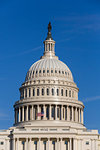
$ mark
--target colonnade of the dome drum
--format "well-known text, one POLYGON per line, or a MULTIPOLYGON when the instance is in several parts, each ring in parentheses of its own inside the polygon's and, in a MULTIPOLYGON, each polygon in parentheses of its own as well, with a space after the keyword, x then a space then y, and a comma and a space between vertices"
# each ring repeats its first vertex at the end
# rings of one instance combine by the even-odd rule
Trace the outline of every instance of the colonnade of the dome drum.
POLYGON ((13 150, 20 150, 18 149, 23 150, 41 150, 39 149, 44 150, 76 150, 74 146, 75 144, 75 139, 71 138, 14 138, 13 141, 13 150))
POLYGON ((56 120, 69 121, 81 123, 83 124, 83 108, 81 107, 72 106, 68 105, 58 105, 60 104, 54 105, 50 104, 44 105, 46 104, 41 105, 39 104, 37 105, 28 105, 24 106, 26 105, 17 108, 16 106, 15 111, 15 124, 17 124, 19 122, 29 121, 36 120, 56 120))

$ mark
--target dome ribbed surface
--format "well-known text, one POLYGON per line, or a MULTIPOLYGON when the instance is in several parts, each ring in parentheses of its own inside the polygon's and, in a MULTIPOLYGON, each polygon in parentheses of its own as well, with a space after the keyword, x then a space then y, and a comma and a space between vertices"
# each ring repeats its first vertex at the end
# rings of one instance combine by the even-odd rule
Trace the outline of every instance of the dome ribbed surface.
POLYGON ((63 76, 71 80, 73 80, 72 74, 70 70, 66 64, 65 64, 61 61, 57 59, 51 58, 43 58, 45 59, 40 59, 40 60, 36 62, 32 65, 27 73, 26 78, 25 80, 28 81, 26 80, 31 80, 35 78, 40 75, 42 77, 44 74, 50 77, 58 75, 56 76, 63 76))

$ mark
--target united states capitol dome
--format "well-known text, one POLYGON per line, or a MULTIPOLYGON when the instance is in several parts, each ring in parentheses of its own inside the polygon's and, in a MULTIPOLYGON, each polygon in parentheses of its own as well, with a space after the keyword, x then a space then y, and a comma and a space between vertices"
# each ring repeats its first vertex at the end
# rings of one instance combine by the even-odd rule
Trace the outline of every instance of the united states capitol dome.
POLYGON ((44 54, 39 61, 36 62, 32 65, 27 73, 25 80, 26 82, 30 80, 34 80, 38 78, 42 79, 44 76, 48 78, 53 78, 60 79, 58 78, 65 80, 74 82, 73 81, 73 77, 71 72, 67 65, 63 63, 63 62, 59 60, 57 56, 55 56, 55 42, 52 38, 51 33, 51 25, 49 24, 47 37, 45 41, 44 42, 44 54))

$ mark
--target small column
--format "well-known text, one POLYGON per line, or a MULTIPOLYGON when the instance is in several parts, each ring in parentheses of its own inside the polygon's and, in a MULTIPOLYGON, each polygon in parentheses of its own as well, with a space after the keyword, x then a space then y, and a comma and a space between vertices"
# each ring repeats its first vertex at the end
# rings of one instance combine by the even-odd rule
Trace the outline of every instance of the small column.
POLYGON ((49 120, 51 120, 51 103, 49 106, 49 120))
POLYGON ((81 109, 81 123, 83 124, 84 123, 83 118, 83 109, 81 109))
POLYGON ((33 104, 32 107, 32 120, 34 120, 33 117, 33 104))
POLYGON ((74 113, 73 109, 73 105, 72 107, 72 121, 74 121, 74 114, 73 111, 74 113))
POLYGON ((43 104, 44 116, 43 120, 46 120, 46 106, 44 105, 43 104))
POLYGON ((27 105, 26 117, 26 121, 28 121, 28 107, 27 105))
POLYGON ((68 139, 68 150, 70 150, 70 143, 68 139))
POLYGON ((22 121, 24 121, 24 105, 22 108, 22 121))
POLYGON ((80 122, 80 107, 79 109, 79 124, 80 122))
POLYGON ((15 138, 13 138, 13 150, 15 150, 15 138))
POLYGON ((67 121, 70 121, 70 117, 69 106, 67 106, 67 121))
POLYGON ((63 120, 63 105, 61 105, 61 120, 63 120))
POLYGON ((21 116, 20 111, 20 106, 19 109, 19 123, 21 121, 20 116, 21 116))
POLYGON ((78 122, 78 117, 77 106, 75 109, 75 122, 78 122))

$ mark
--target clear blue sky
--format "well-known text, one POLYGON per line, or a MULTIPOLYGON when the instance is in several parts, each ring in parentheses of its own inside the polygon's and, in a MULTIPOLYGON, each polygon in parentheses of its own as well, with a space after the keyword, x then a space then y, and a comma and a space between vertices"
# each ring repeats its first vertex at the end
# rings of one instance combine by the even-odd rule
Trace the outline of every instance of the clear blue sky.
POLYGON ((14 116, 13 105, 15 101, 19 100, 19 88, 25 79, 26 73, 31 65, 40 58, 43 53, 43 41, 45 40, 47 33, 47 26, 49 21, 51 21, 53 27, 52 32, 53 37, 56 42, 56 55, 68 65, 72 72, 76 83, 80 90, 79 93, 79 100, 83 101, 85 106, 84 114, 85 118, 85 124, 87 128, 92 129, 100 129, 100 4, 99 0, 90 1, 86 0, 82 1, 78 0, 77 1, 71 0, 49 0, 51 1, 43 0, 13 0, 6 1, 2 0, 0 2, 0 129, 6 129, 13 125, 14 120, 14 116))

